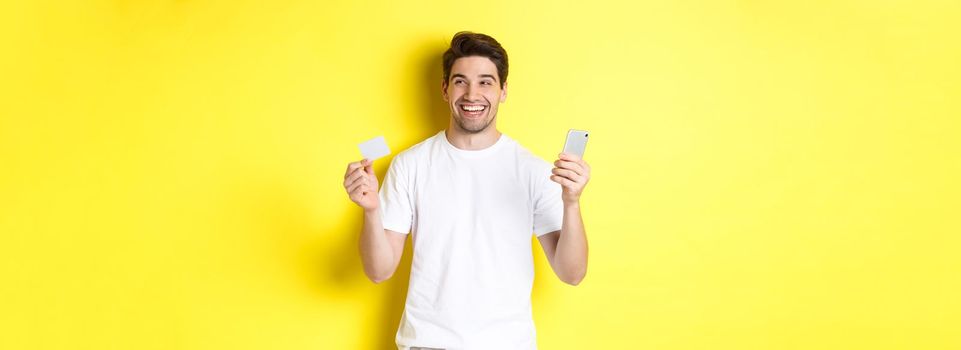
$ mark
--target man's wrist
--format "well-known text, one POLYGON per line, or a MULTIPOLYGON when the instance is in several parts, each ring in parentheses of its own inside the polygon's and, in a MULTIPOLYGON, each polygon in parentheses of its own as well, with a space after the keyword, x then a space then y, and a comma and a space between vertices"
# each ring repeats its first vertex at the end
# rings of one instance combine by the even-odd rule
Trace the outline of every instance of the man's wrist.
POLYGON ((579 203, 579 199, 571 201, 564 200, 563 203, 564 207, 570 209, 579 209, 580 204, 579 203))

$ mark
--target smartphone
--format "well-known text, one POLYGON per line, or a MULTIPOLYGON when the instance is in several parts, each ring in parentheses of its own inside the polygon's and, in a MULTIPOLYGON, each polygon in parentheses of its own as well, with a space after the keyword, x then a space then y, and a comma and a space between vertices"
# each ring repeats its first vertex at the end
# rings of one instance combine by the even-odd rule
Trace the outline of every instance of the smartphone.
POLYGON ((563 153, 575 154, 579 156, 579 157, 583 157, 585 151, 586 145, 588 138, 588 132, 583 130, 570 129, 567 135, 563 151, 563 153))

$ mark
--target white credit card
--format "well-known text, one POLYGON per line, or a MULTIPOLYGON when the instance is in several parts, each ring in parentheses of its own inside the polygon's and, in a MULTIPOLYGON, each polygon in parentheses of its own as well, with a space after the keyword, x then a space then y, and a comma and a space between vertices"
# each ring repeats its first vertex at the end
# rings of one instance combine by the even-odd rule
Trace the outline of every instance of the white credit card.
POLYGON ((387 145, 384 136, 380 136, 364 142, 359 145, 360 150, 364 158, 373 161, 379 158, 391 154, 390 150, 387 145))

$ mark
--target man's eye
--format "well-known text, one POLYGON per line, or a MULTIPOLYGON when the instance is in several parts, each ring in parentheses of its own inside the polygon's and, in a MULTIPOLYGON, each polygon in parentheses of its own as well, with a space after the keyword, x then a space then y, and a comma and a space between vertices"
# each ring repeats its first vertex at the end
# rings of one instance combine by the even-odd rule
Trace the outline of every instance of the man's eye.
POLYGON ((454 82, 457 85, 461 85, 465 82, 461 80, 458 80, 454 82))
POLYGON ((485 85, 492 85, 492 82, 488 81, 483 81, 482 84, 485 85))

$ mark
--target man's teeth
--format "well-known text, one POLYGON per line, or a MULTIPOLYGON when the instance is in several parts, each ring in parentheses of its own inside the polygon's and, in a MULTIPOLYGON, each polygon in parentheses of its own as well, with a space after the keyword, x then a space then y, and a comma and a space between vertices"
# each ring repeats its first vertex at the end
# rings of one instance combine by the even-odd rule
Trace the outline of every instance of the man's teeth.
POLYGON ((461 108, 466 111, 472 111, 470 112, 476 111, 480 111, 484 110, 485 107, 483 106, 474 106, 462 105, 461 108))

